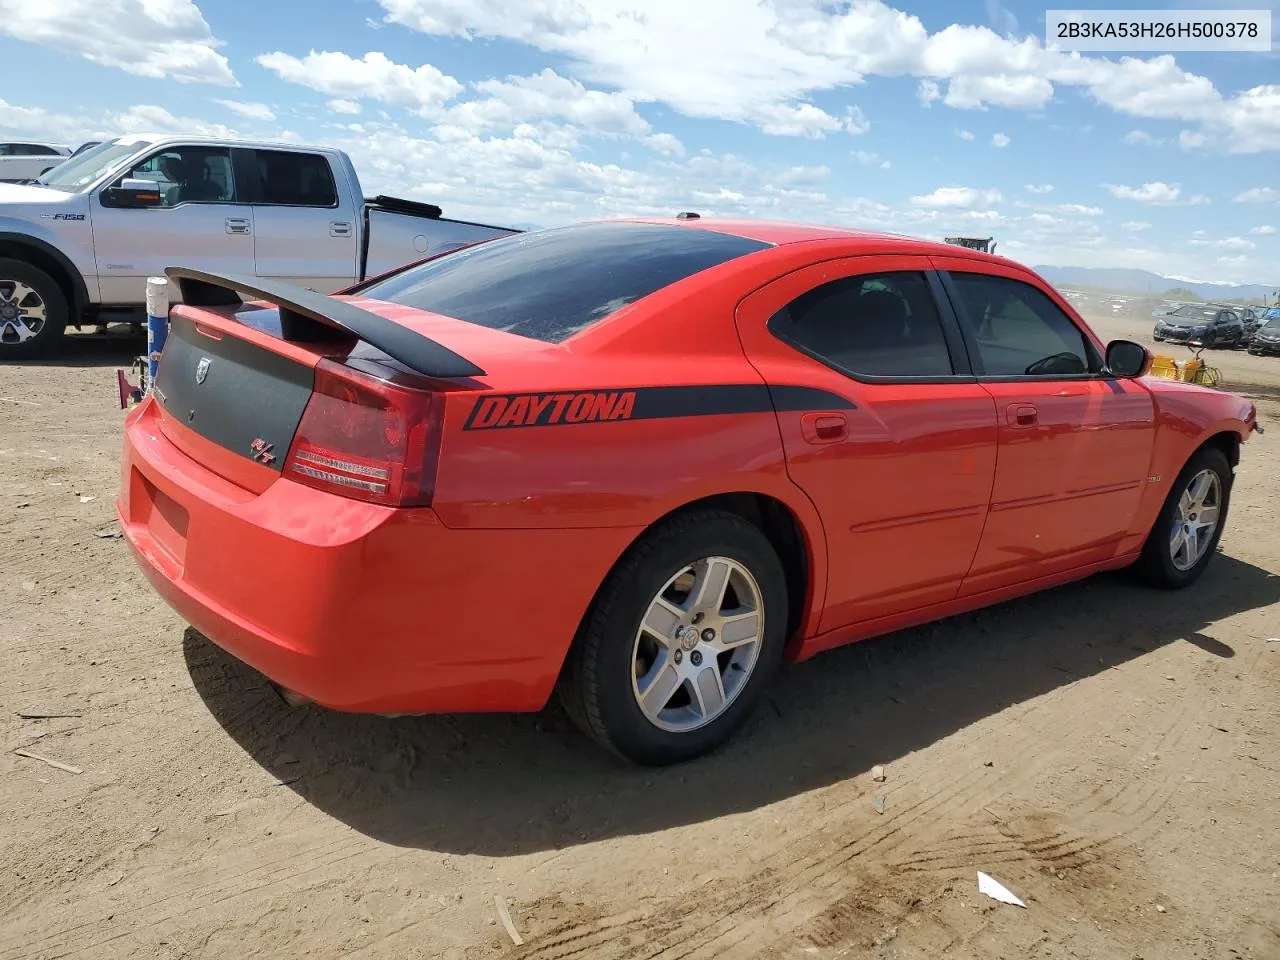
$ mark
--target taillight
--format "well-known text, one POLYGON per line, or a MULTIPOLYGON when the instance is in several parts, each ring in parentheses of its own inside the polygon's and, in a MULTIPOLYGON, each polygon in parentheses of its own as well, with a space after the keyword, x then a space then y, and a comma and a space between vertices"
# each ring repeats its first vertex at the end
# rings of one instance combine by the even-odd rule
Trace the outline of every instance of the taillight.
POLYGON ((301 483, 355 499, 394 506, 429 506, 433 495, 441 437, 444 399, 442 394, 407 388, 375 379, 328 360, 321 360, 316 368, 313 389, 282 470, 284 476, 301 483))

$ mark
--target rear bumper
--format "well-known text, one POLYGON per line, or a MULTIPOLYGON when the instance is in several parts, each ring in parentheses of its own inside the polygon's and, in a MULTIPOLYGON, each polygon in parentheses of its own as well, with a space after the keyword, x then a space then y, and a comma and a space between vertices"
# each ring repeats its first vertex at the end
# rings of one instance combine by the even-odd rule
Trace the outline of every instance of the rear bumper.
POLYGON ((158 410, 149 399, 127 417, 118 512, 123 533, 146 577, 165 600, 203 635, 276 683, 327 707, 360 712, 401 713, 538 710, 546 703, 577 625, 600 581, 635 532, 626 530, 461 530, 448 528, 428 509, 396 510, 331 495, 281 478, 259 493, 248 491, 203 468, 168 441, 158 428, 158 410))

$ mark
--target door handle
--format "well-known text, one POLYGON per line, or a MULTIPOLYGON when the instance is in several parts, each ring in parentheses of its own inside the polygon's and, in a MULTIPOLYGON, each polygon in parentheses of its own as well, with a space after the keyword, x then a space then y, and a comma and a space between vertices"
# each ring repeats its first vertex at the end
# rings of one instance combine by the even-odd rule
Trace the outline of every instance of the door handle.
POLYGON ((801 428, 805 441, 812 444, 826 444, 839 442, 848 438, 848 424, 844 415, 828 413, 807 413, 801 416, 801 428))
POLYGON ((351 236, 351 224, 347 222, 331 222, 329 225, 329 235, 332 237, 347 237, 351 236))
POLYGON ((231 234, 248 235, 251 231, 251 224, 249 219, 245 218, 227 218, 225 221, 225 227, 226 233, 231 234))
POLYGON ((1035 406, 1027 403, 1014 403, 1007 406, 1007 422, 1009 426, 1020 427, 1035 426, 1038 422, 1038 411, 1035 406))

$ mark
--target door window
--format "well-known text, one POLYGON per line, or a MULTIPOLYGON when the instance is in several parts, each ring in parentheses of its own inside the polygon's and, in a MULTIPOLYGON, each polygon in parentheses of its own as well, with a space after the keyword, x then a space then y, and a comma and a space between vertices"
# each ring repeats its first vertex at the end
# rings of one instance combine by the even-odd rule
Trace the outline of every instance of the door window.
POLYGON ((125 177, 155 182, 160 190, 162 207, 172 207, 185 203, 218 203, 234 201, 235 186, 229 149, 222 148, 183 146, 164 150, 150 157, 133 168, 125 177))
POLYGON ((821 285, 792 300, 769 320, 769 328, 775 335, 808 354, 847 374, 899 378, 947 377, 954 372, 941 321, 930 287, 923 273, 901 271, 845 277, 821 285))
POLYGON ((261 180, 261 203, 271 205, 315 207, 334 207, 338 206, 336 186, 329 163, 325 157, 319 155, 293 152, 260 150, 255 153, 261 180))
POLYGON ((992 275, 952 272, 951 277, 976 345, 983 375, 993 377, 1057 377, 1086 375, 1097 369, 1096 359, 1082 332, 1046 294, 1028 283, 992 275))
POLYGON ((11 144, 11 155, 20 156, 58 156, 59 152, 48 146, 36 144, 11 144))

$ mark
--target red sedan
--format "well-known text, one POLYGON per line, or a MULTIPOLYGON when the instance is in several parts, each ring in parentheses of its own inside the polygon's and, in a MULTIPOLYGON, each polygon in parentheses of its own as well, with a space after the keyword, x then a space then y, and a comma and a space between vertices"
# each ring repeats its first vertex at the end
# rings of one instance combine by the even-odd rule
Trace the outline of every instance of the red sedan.
POLYGON ((298 698, 341 710, 384 713, 540 710, 555 690, 586 733, 628 759, 648 764, 685 760, 723 743, 757 704, 778 663, 1123 566, 1162 587, 1185 587, 1204 572, 1224 527, 1239 446, 1257 426, 1253 405, 1225 392, 1147 377, 1149 352, 1128 340, 1102 344, 1050 285, 1016 262, 951 246, 846 229, 681 218, 591 223, 498 239, 412 265, 330 298, 271 281, 170 270, 182 289, 152 395, 128 415, 118 516, 142 569, 165 599, 203 634, 298 698))

